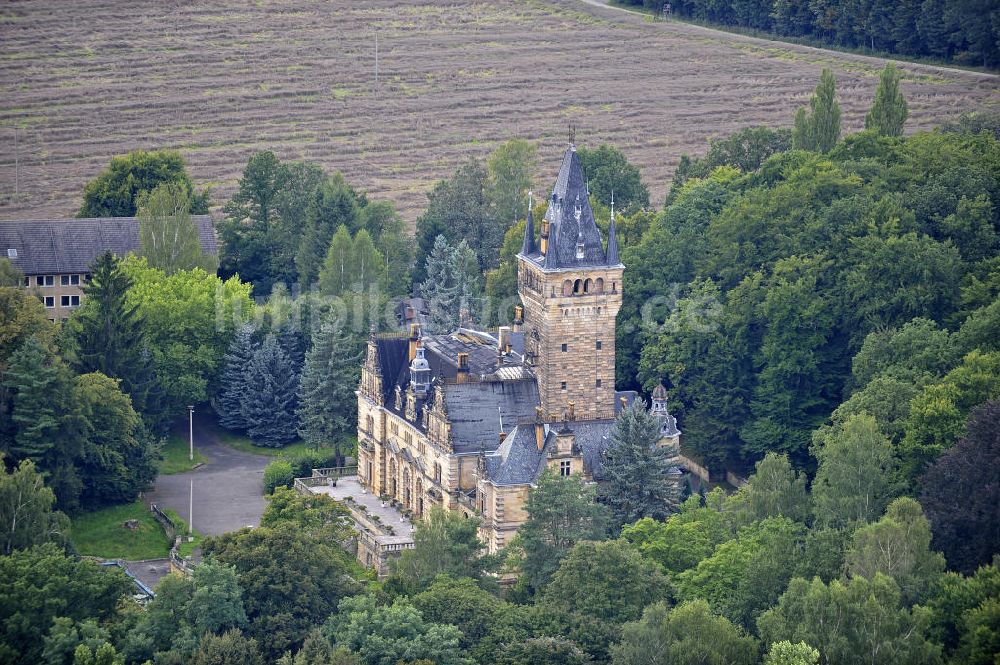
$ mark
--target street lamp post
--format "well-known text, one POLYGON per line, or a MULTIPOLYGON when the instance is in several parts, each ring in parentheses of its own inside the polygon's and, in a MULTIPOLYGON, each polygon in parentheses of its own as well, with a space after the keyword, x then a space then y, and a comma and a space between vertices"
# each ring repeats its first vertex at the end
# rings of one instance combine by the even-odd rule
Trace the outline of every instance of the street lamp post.
POLYGON ((194 406, 190 404, 189 409, 189 461, 193 462, 193 418, 194 406))

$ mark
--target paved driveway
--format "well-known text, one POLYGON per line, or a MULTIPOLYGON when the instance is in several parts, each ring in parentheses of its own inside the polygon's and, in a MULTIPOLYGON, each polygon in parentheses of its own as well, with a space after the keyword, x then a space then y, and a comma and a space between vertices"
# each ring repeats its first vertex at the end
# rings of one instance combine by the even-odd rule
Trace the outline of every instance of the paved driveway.
POLYGON ((194 506, 193 525, 196 530, 206 535, 217 535, 243 527, 257 525, 266 505, 263 496, 263 471, 271 458, 236 451, 220 443, 210 429, 205 427, 196 417, 194 439, 196 448, 208 458, 208 464, 189 472, 159 476, 153 491, 145 495, 146 502, 173 509, 185 520, 189 520, 189 495, 192 479, 194 506))

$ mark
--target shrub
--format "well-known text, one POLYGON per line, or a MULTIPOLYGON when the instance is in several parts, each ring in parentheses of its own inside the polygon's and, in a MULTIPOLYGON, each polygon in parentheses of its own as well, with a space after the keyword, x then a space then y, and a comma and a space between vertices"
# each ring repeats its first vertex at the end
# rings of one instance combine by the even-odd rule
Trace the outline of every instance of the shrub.
POLYGON ((334 462, 334 449, 331 448, 327 449, 321 449, 307 450, 297 454, 285 458, 290 464, 295 478, 307 477, 312 475, 312 469, 328 467, 332 466, 334 462))
POLYGON ((271 462, 266 468, 264 472, 264 488, 266 494, 272 494, 277 487, 292 487, 294 480, 296 477, 292 464, 288 461, 283 459, 279 459, 271 462))

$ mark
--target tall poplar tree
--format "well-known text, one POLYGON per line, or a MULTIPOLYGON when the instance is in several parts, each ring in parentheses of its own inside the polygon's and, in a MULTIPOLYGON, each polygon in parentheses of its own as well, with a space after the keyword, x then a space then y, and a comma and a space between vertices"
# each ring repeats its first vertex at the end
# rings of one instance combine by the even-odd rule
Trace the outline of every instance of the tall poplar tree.
POLYGON ((888 136, 901 136, 905 122, 908 116, 908 105, 899 87, 901 75, 894 62, 889 62, 882 71, 872 107, 866 117, 865 128, 869 130, 875 130, 879 135, 888 136))
POLYGON ((810 109, 800 108, 795 116, 792 138, 793 148, 823 153, 829 152, 837 142, 841 129, 841 110, 836 98, 836 80, 831 70, 823 69, 819 83, 810 101, 810 109))
POLYGON ((682 475, 677 468, 680 464, 676 446, 658 446, 660 424, 648 411, 644 402, 638 398, 628 407, 619 412, 611 436, 611 442, 604 454, 603 474, 606 480, 601 489, 600 498, 612 511, 616 528, 646 517, 663 520, 679 508, 682 492, 682 475))

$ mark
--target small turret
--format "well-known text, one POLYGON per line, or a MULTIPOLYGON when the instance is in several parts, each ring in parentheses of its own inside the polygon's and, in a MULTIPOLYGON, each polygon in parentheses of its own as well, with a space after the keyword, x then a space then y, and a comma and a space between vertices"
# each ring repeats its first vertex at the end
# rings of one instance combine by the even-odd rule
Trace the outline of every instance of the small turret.
POLYGON ((660 445, 674 444, 678 443, 681 432, 677 427, 676 418, 669 413, 667 406, 667 392, 661 381, 654 389, 651 396, 651 401, 650 412, 656 418, 660 425, 660 445))
POLYGON ((525 257, 535 252, 534 230, 534 226, 532 210, 532 193, 529 191, 528 202, 528 208, 525 231, 521 252, 525 257))
POLYGON ((415 356, 410 364, 410 380, 411 386, 415 394, 420 397, 424 397, 429 392, 431 380, 431 372, 428 362, 425 357, 425 351, 421 343, 415 348, 415 356))

